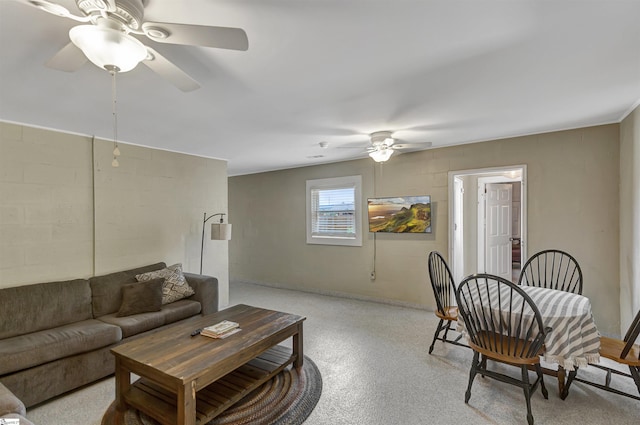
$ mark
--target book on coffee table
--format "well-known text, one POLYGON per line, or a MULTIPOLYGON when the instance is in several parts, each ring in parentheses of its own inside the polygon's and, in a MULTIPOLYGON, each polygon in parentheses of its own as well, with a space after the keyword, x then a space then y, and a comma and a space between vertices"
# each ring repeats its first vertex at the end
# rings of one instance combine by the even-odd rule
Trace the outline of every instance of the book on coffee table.
POLYGON ((203 331, 202 335, 217 339, 222 339, 232 335, 242 330, 239 328, 235 328, 220 334, 212 334, 204 333, 203 331))
POLYGON ((225 320, 216 324, 203 328, 200 333, 203 335, 214 338, 224 338, 233 334, 239 331, 239 323, 225 320))

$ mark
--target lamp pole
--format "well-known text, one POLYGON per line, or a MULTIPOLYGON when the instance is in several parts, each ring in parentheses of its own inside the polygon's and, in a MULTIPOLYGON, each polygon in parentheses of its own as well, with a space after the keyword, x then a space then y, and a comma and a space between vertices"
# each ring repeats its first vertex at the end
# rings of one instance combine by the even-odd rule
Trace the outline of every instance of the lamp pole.
POLYGON ((204 244, 205 226, 206 222, 213 217, 217 216, 221 216, 220 221, 220 223, 223 223, 225 213, 217 213, 212 215, 207 218, 206 213, 207 212, 204 213, 203 222, 202 236, 201 243, 201 248, 200 269, 200 273, 202 276, 203 262, 203 254, 204 244))

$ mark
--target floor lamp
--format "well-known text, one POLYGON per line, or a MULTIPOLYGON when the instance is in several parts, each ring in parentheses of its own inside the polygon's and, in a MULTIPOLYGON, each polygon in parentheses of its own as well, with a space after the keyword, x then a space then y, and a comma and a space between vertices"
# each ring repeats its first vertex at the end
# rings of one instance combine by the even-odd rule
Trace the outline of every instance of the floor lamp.
POLYGON ((205 234, 205 225, 208 220, 216 216, 221 216, 219 223, 212 223, 211 230, 211 240, 231 240, 231 235, 232 225, 228 223, 224 223, 224 219, 225 213, 217 213, 207 217, 206 213, 205 211, 203 219, 203 225, 201 245, 200 272, 202 276, 203 262, 204 236, 205 234))

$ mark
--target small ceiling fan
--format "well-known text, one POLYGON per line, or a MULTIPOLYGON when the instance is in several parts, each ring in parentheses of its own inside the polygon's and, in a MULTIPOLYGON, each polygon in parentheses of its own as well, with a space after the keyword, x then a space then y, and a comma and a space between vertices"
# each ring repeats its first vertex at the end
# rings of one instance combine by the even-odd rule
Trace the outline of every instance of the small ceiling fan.
POLYGON ((394 152, 407 149, 423 149, 432 146, 431 142, 420 143, 416 144, 402 143, 396 143, 397 140, 392 137, 392 131, 378 131, 370 134, 370 145, 365 149, 370 157, 377 162, 385 162, 390 159, 390 158, 394 152))
POLYGON ((145 4, 153 0, 74 0, 82 16, 73 14, 65 7, 55 2, 47 0, 16 0, 58 16, 67 18, 83 23, 72 28, 69 32, 70 42, 47 62, 46 66, 63 71, 72 72, 80 68, 88 59, 94 64, 111 72, 126 72, 134 68, 141 62, 183 91, 190 91, 201 87, 196 81, 174 64, 150 47, 143 44, 135 36, 143 36, 160 43, 202 46, 244 51, 248 50, 248 39, 244 30, 237 28, 143 21, 145 4))

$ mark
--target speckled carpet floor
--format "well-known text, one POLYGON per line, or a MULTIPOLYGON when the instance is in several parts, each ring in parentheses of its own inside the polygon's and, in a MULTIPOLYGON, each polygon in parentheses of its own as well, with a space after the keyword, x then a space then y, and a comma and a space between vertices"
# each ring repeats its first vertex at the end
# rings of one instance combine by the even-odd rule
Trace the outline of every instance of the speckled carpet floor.
MULTIPOLYGON (((421 425, 442 423, 484 425, 526 425, 526 407, 523 393, 519 388, 490 379, 476 378, 468 405, 464 401, 472 355, 470 349, 438 342, 430 356, 428 350, 438 321, 433 312, 397 306, 267 287, 252 284, 232 282, 230 286, 230 305, 242 303, 307 316, 304 326, 304 351, 316 364, 322 375, 322 396, 303 425, 421 425)), ((579 383, 573 384, 568 399, 562 401, 557 393, 557 379, 544 376, 550 397, 546 401, 538 391, 531 396, 532 410, 536 425, 640 425, 640 402, 579 383)), ((38 425, 100 425, 103 414, 114 399, 114 381, 112 377, 28 410, 27 417, 38 425)), ((631 379, 614 377, 613 384, 627 391, 637 391, 631 379)), ((594 368, 583 368, 579 372, 601 378, 604 374, 594 368)))

